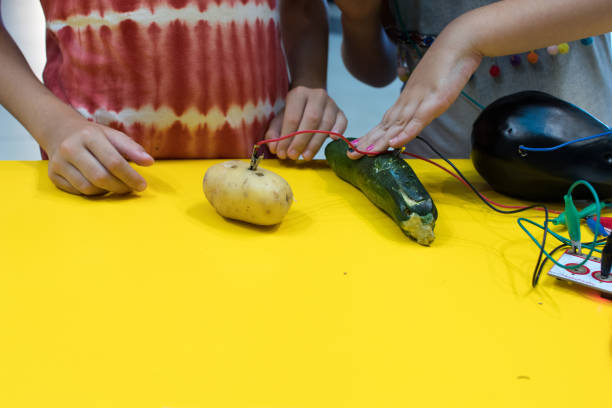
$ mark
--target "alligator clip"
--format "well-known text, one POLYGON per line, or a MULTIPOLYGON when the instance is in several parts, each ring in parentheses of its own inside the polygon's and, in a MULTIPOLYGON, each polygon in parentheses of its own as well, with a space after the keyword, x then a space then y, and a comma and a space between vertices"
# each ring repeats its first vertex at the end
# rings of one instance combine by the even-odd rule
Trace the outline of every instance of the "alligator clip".
MULTIPOLYGON (((594 203, 584 208, 577 213, 577 217, 580 219, 596 215, 597 212, 595 203, 594 203)), ((562 213, 556 218, 552 221, 554 225, 565 224, 566 220, 566 216, 564 211, 564 213, 562 213)), ((612 226, 610 219, 606 217, 602 217, 601 224, 605 227, 609 227, 612 226), (610 226, 606 225, 606 223, 611 223, 610 226)), ((604 203, 606 202, 600 204, 600 210, 603 211, 604 209, 612 207, 611 203, 604 203)))
POLYGON ((606 279, 610 276, 610 272, 612 267, 612 234, 610 234, 607 239, 606 243, 602 251, 601 264, 601 278, 606 279))
POLYGON ((253 170, 251 171, 257 170, 259 163, 263 157, 263 153, 258 155, 259 145, 255 144, 253 150, 250 162, 249 170, 253 170))
POLYGON ((570 240, 572 251, 575 254, 581 254, 581 243, 580 241, 570 240))
POLYGON ((400 157, 405 151, 406 150, 405 146, 400 147, 402 148, 395 148, 391 150, 392 154, 397 157, 400 157))
POLYGON ((577 210, 573 202, 573 200, 570 194, 564 195, 565 207, 565 223, 567 227, 573 252, 576 253, 581 253, 581 243, 580 222, 580 218, 577 210))
POLYGON ((606 237, 610 235, 610 234, 603 225, 598 222, 594 216, 590 216, 585 218, 587 225, 593 233, 603 237, 606 237))

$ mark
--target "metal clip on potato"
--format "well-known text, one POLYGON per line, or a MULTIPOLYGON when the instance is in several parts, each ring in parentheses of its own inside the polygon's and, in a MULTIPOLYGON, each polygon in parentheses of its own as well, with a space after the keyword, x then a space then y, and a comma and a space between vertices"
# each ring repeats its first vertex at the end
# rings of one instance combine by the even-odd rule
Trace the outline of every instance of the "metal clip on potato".
POLYGON ((258 155, 259 145, 255 144, 253 150, 250 161, 250 165, 248 169, 252 171, 258 170, 257 169, 259 164, 263 156, 263 154, 258 155))

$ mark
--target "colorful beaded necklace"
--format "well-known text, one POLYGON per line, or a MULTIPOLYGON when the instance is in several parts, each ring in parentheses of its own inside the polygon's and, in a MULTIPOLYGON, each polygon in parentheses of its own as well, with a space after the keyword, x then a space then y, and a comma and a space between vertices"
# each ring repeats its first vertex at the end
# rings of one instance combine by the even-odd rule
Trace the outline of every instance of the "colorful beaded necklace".
MULTIPOLYGON (((419 60, 436 39, 436 35, 424 35, 420 33, 408 30, 404 23, 397 0, 392 0, 396 22, 400 25, 399 29, 392 30, 399 41, 398 48, 398 59, 397 76, 403 84, 402 89, 409 77, 411 70, 409 63, 410 59, 408 54, 410 49, 414 50, 419 60)), ((515 54, 508 57, 511 66, 518 68, 522 62, 523 55, 529 63, 533 65, 537 64, 539 60, 539 56, 537 50, 532 50, 527 53, 521 54, 515 54)), ((555 56, 559 54, 566 54, 570 52, 570 46, 567 42, 556 45, 552 45, 546 48, 546 52, 551 56, 555 56)), ((500 76, 502 72, 500 66, 497 62, 497 58, 493 58, 493 63, 489 69, 489 75, 495 78, 500 76)), ((462 95, 479 108, 484 109, 484 106, 463 91, 462 95)), ((593 43, 593 37, 589 37, 580 40, 581 44, 585 46, 591 46, 593 43)))

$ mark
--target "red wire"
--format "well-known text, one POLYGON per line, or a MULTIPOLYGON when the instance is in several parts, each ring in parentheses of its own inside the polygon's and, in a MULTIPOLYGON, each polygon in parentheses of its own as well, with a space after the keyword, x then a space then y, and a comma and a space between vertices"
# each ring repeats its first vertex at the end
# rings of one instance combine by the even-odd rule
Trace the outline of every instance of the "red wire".
MULTIPOLYGON (((365 152, 358 149, 346 138, 341 134, 336 132, 320 130, 302 130, 287 134, 287 135, 274 139, 262 140, 256 143, 256 146, 260 146, 267 143, 280 141, 302 134, 310 134, 314 133, 325 134, 338 137, 347 143, 356 152, 364 155, 375 156, 386 152, 387 151, 373 152, 365 152)), ((402 152, 402 154, 414 157, 427 162, 443 170, 461 182, 467 187, 470 188, 467 182, 450 170, 439 164, 434 162, 431 160, 415 154, 406 152, 402 152)), ((483 194, 479 193, 485 200, 491 204, 504 208, 513 209, 519 209, 526 208, 526 206, 505 205, 496 202, 490 199, 483 194)), ((549 210, 550 213, 560 214, 562 211, 549 210)), ((538 210, 545 211, 541 208, 534 208, 538 210)))
MULTIPOLYGON (((419 155, 407 152, 403 152, 402 154, 414 157, 421 160, 425 161, 443 170, 458 180, 462 183, 467 187, 471 189, 467 182, 447 168, 446 168, 441 165, 419 155)), ((485 196, 483 193, 479 192, 479 193, 485 200, 491 204, 504 208, 513 209, 519 209, 526 208, 526 206, 505 205, 494 201, 485 196)), ((560 214, 560 211, 553 210, 549 210, 550 213, 560 214)), ((541 208, 533 208, 541 211, 545 211, 541 208)))
POLYGON ((311 134, 313 133, 326 134, 337 137, 341 139, 351 146, 352 149, 358 153, 365 155, 373 156, 381 154, 387 151, 375 152, 365 152, 358 149, 346 138, 342 134, 330 131, 316 130, 303 130, 301 131, 297 131, 275 139, 262 140, 256 143, 256 147, 266 143, 281 141, 294 136, 302 134, 311 134))

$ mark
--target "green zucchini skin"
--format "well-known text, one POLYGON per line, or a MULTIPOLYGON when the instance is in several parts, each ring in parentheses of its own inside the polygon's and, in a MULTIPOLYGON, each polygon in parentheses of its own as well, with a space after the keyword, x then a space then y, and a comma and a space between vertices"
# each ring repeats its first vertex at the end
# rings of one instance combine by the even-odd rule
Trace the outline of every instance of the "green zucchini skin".
POLYGON ((368 199, 390 216, 406 235, 423 245, 430 245, 435 237, 433 232, 437 218, 437 210, 432 199, 408 163, 393 152, 384 153, 373 157, 365 156, 357 160, 353 160, 347 157, 347 144, 341 140, 336 140, 326 145, 325 154, 328 163, 337 176, 361 190, 368 199))

